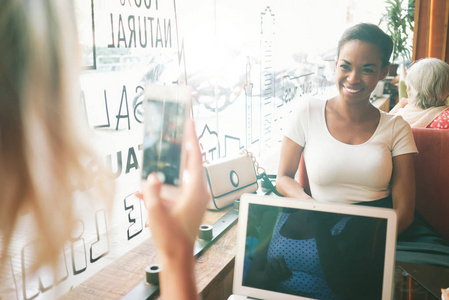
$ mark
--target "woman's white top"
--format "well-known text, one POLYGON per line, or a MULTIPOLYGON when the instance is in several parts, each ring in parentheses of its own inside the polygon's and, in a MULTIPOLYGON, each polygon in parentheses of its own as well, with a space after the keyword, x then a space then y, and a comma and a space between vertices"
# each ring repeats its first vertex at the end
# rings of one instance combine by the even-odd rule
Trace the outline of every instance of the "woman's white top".
POLYGON ((400 116, 380 111, 380 120, 376 130, 370 139, 363 144, 351 145, 343 143, 334 138, 328 130, 325 118, 325 107, 327 100, 311 99, 302 99, 296 108, 289 117, 284 130, 284 135, 304 148, 304 156, 312 197, 318 201, 327 202, 354 203, 378 200, 390 196, 390 183, 393 166, 393 157, 410 153, 417 153, 417 151, 410 125, 400 116))

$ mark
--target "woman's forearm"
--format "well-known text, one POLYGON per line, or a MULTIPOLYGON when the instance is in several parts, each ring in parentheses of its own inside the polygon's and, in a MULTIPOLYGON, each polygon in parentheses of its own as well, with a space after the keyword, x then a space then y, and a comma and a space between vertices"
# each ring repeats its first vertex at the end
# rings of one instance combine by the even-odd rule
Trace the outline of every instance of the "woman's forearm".
POLYGON ((276 181, 276 187, 281 194, 286 197, 296 198, 301 199, 312 199, 312 197, 306 193, 299 183, 294 179, 288 176, 284 175, 285 176, 279 176, 276 181))
POLYGON ((197 289, 194 271, 195 260, 192 252, 185 252, 182 256, 167 258, 162 258, 162 270, 159 277, 162 299, 177 299, 182 300, 199 299, 197 289))
POLYGON ((413 210, 412 212, 410 208, 402 208, 398 207, 400 208, 395 208, 395 209, 397 216, 397 232, 398 234, 402 232, 409 227, 412 223, 414 219, 414 215, 413 210))

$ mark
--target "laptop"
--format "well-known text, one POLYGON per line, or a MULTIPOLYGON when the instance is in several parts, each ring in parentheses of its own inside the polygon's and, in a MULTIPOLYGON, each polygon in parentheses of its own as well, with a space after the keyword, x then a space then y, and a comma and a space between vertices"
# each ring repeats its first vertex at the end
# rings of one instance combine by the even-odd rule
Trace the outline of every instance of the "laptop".
POLYGON ((370 207, 359 205, 334 204, 272 196, 263 196, 255 194, 245 194, 240 198, 237 249, 234 272, 233 293, 227 300, 257 299, 393 299, 393 289, 397 220, 395 212, 391 209, 370 207))

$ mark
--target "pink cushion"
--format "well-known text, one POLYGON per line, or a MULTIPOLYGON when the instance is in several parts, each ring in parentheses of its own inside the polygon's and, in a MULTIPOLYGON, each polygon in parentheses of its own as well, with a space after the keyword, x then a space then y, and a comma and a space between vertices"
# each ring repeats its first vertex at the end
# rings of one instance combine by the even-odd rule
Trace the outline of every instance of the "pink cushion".
POLYGON ((449 240, 449 131, 445 130, 421 128, 413 128, 412 130, 419 153, 415 157, 416 191, 416 208, 425 218, 445 239, 449 240))

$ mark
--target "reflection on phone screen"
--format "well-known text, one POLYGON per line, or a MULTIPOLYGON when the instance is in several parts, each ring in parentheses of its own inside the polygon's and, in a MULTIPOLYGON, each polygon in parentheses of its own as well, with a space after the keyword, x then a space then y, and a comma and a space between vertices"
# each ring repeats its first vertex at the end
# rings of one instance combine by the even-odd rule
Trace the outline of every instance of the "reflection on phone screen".
POLYGON ((147 99, 145 105, 145 117, 144 154, 143 161, 142 178, 146 179, 149 174, 156 171, 160 177, 161 181, 167 184, 179 185, 179 179, 181 159, 183 129, 186 113, 186 104, 182 101, 174 101, 170 99, 157 100, 147 99))

